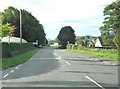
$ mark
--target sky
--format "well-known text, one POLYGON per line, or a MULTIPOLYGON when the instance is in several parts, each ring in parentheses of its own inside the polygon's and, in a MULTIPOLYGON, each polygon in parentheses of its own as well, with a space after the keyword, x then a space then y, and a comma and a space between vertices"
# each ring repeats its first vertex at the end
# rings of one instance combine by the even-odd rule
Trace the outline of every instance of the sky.
POLYGON ((110 4, 116 0, 0 0, 0 12, 4 11, 8 6, 12 6, 18 9, 23 9, 27 10, 27 11, 32 13, 33 16, 37 18, 44 27, 44 30, 46 34, 46 38, 49 39, 55 39, 59 33, 62 27, 66 26, 70 26, 74 29, 76 36, 83 36, 87 35, 96 36, 100 36, 101 34, 99 28, 103 25, 102 23, 104 20, 103 11, 106 5, 110 4))

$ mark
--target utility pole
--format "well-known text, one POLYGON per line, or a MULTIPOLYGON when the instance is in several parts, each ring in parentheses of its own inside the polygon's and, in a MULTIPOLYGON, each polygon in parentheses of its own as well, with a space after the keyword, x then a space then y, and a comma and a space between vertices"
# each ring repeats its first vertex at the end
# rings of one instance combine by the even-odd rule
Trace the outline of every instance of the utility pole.
POLYGON ((22 55, 22 17, 21 8, 20 11, 20 52, 22 55))

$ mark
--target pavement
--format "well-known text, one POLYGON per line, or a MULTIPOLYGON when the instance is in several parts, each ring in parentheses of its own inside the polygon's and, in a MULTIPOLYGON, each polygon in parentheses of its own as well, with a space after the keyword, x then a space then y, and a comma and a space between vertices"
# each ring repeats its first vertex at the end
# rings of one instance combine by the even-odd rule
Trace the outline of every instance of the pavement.
POLYGON ((118 66, 117 62, 102 58, 96 56, 78 53, 70 52, 66 50, 56 49, 50 47, 46 48, 48 47, 41 49, 26 62, 17 66, 2 70, 2 87, 83 87, 81 88, 87 87, 90 89, 94 89, 92 88, 99 89, 107 89, 109 88, 114 89, 118 89, 118 66))

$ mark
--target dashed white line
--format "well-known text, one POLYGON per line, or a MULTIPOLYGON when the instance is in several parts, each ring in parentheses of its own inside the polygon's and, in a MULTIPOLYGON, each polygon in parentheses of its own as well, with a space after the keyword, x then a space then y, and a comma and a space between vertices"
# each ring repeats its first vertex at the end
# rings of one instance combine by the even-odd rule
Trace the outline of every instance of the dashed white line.
POLYGON ((86 76, 85 77, 98 86, 102 89, 106 89, 105 88, 92 79, 90 77, 86 76))
POLYGON ((18 65, 21 66, 23 65, 18 65))
POLYGON ((5 74, 7 75, 3 76, 3 78, 5 78, 10 74, 5 74))
POLYGON ((67 64, 70 65, 70 63, 66 61, 67 64))
POLYGON ((13 73, 15 71, 13 70, 9 73, 13 73))
MULTIPOLYGON (((10 74, 7 74, 2 77, 5 78, 10 74)), ((12 73, 16 70, 12 70, 12 71, 9 72, 12 73)), ((18 69, 19 67, 18 66, 14 69, 18 69)), ((21 66, 23 65, 18 65, 21 66)))
POLYGON ((16 69, 20 68, 18 67, 14 68, 16 69))

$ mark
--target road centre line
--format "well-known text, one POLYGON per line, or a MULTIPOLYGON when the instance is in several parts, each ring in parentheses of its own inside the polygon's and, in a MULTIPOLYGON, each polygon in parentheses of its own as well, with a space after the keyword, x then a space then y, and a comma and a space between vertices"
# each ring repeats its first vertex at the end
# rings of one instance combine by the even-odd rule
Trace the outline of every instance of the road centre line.
POLYGON ((3 78, 5 78, 10 74, 5 74, 7 75, 3 76, 3 78))
POLYGON ((85 77, 98 86, 102 89, 106 89, 105 88, 92 79, 90 77, 86 76, 85 77))

